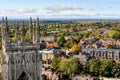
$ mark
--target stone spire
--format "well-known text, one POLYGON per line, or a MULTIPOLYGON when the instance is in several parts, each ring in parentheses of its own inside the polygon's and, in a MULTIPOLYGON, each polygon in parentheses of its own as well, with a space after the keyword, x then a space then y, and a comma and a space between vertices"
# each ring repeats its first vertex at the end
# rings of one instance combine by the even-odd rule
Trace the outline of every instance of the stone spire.
POLYGON ((5 46, 5 39, 4 41, 5 37, 5 27, 4 22, 5 24, 4 19, 4 17, 2 17, 2 25, 1 29, 2 35, 2 46, 5 46))
POLYGON ((8 44, 10 40, 9 39, 9 29, 7 17, 5 17, 5 39, 7 40, 5 40, 7 44, 8 44))
POLYGON ((23 21, 21 29, 21 42, 25 42, 25 32, 24 21, 23 21))
POLYGON ((4 26, 4 17, 2 17, 2 23, 4 26))
POLYGON ((16 42, 19 40, 19 31, 18 22, 16 22, 16 30, 15 30, 16 42))
POLYGON ((33 30, 32 22, 32 18, 30 16, 29 27, 29 34, 30 42, 32 42, 32 35, 33 33, 32 28, 33 30))
POLYGON ((4 17, 2 17, 2 26, 1 30, 2 32, 2 36, 3 36, 5 32, 4 33, 5 29, 4 31, 5 24, 4 26, 5 20, 4 22, 4 17))
POLYGON ((33 35, 32 39, 33 37, 33 44, 36 44, 36 23, 35 25, 36 21, 34 21, 33 26, 33 32, 32 37, 33 35))
POLYGON ((5 19, 5 35, 8 36, 8 33, 9 29, 8 25, 7 16, 5 19))
POLYGON ((40 39, 40 30, 39 21, 39 17, 37 17, 36 26, 36 42, 39 47, 40 39))
MULTIPOLYGON (((7 18, 6 16, 4 20, 4 16, 2 19, 2 46, 7 47, 5 46, 9 45, 9 40, 10 42, 9 37, 8 33, 9 31, 9 30, 7 18)), ((7 51, 7 48, 6 49, 7 51)))

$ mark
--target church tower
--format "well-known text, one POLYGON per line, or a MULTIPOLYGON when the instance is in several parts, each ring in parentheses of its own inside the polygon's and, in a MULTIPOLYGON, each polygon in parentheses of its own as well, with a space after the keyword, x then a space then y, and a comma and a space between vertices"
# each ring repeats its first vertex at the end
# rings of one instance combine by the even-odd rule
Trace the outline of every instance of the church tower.
POLYGON ((40 45, 40 32, 39 19, 38 17, 36 21, 35 22, 37 23, 33 23, 32 20, 32 18, 30 18, 29 30, 30 33, 29 34, 30 37, 29 41, 26 41, 25 35, 26 35, 25 25, 26 26, 24 21, 23 20, 22 25, 19 25, 17 21, 16 26, 15 30, 16 29, 15 31, 16 39, 14 42, 10 42, 10 38, 8 33, 9 33, 10 26, 8 26, 7 16, 4 20, 4 18, 2 18, 2 45, 3 53, 2 58, 3 56, 2 61, 2 68, 3 76, 3 80, 42 80, 41 72, 42 68, 42 55, 43 54, 39 53, 40 45), (21 39, 18 39, 18 35, 21 35, 21 39), (19 33, 19 28, 21 32, 21 34, 19 34, 19 33), (35 37, 34 42, 33 39, 34 35, 35 37))

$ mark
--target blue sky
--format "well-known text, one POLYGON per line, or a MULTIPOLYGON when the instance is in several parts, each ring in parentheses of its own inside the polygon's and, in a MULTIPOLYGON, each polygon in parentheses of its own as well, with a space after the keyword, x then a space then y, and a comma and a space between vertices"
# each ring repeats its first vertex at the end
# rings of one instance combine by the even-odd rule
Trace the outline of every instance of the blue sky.
POLYGON ((41 18, 48 18, 52 19, 67 18, 81 19, 86 18, 120 18, 120 0, 0 0, 0 16, 8 16, 10 18, 26 18, 39 16, 41 18))

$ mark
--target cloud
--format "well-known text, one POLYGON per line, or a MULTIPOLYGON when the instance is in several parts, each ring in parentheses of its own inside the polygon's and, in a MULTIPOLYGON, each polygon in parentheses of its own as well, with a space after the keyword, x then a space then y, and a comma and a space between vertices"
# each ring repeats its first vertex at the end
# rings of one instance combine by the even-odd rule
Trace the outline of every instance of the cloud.
MULTIPOLYGON (((74 13, 74 14, 69 14, 68 16, 73 16, 73 17, 88 17, 89 19, 90 17, 98 17, 102 15, 100 13, 95 13, 95 14, 80 14, 79 13, 77 14, 77 13, 74 13)), ((67 16, 67 15, 66 16, 67 16)))
POLYGON ((91 8, 88 10, 93 11, 98 11, 95 9, 91 8))
POLYGON ((38 9, 32 8, 28 8, 24 9, 1 9, 0 12, 0 16, 7 16, 13 18, 19 18, 26 17, 24 18, 28 17, 32 16, 32 15, 37 13, 38 11, 38 9))
POLYGON ((28 9, 18 9, 20 10, 16 9, 3 9, 2 8, 1 13, 9 15, 11 14, 12 15, 16 14, 15 15, 23 14, 27 14, 30 13, 28 14, 32 13, 36 13, 37 11, 37 9, 32 9, 26 8, 28 9))
MULTIPOLYGON (((114 14, 110 13, 104 13, 98 12, 97 14, 96 10, 94 13, 85 12, 87 13, 84 12, 84 13, 80 11, 71 11, 74 10, 82 10, 84 9, 78 6, 52 6, 50 7, 45 8, 46 10, 41 11, 35 8, 19 9, 1 9, 0 12, 0 16, 7 16, 13 18, 27 18, 31 16, 32 17, 40 16, 42 18, 77 18, 75 19, 80 18, 119 18, 120 14, 118 13, 114 14), (66 11, 66 10, 69 12, 60 12, 62 11, 66 11)), ((93 8, 89 8, 86 10, 90 11, 89 10, 93 11, 95 9, 93 8)))
POLYGON ((68 10, 66 11, 70 10, 68 11, 75 10, 83 10, 83 8, 79 6, 70 6, 60 5, 56 5, 54 6, 46 7, 45 10, 54 11, 59 11, 57 12, 61 11, 65 11, 68 10))
MULTIPOLYGON (((116 1, 112 1, 113 0, 109 1, 109 4, 111 4, 111 5, 119 5, 120 4, 120 1, 119 0, 116 0, 116 1), (111 1, 112 1, 112 2, 111 1)), ((108 2, 106 4, 108 4, 108 2)))
POLYGON ((112 17, 116 17, 120 16, 119 14, 103 14, 103 16, 112 17))
POLYGON ((113 7, 111 6, 109 6, 108 9, 113 9, 113 7))
POLYGON ((87 18, 96 18, 101 16, 101 14, 97 13, 93 14, 89 14, 75 13, 70 13, 66 14, 64 13, 60 13, 58 14, 50 14, 42 15, 42 17, 47 18, 60 18, 58 19, 63 18, 69 18, 67 19, 72 18, 76 19, 87 18))
POLYGON ((17 12, 24 13, 35 13, 39 10, 37 9, 22 9, 24 10, 20 10, 17 12))

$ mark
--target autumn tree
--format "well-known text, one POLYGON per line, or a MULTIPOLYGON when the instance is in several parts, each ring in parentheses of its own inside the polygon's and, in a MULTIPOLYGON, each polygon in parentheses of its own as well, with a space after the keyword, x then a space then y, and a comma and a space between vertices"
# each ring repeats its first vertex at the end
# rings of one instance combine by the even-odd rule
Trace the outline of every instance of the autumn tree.
POLYGON ((60 61, 59 66, 59 71, 62 72, 63 75, 71 75, 71 78, 73 74, 81 72, 80 71, 81 67, 78 59, 72 58, 68 59, 64 59, 60 61))
POLYGON ((53 58, 51 63, 51 67, 56 71, 58 71, 60 60, 61 62, 61 58, 53 58))
POLYGON ((97 59, 93 59, 89 61, 85 64, 85 73, 91 74, 91 75, 95 76, 99 76, 100 75, 106 77, 112 77, 113 76, 112 71, 112 70, 116 64, 113 60, 97 59))
POLYGON ((118 39, 120 39, 120 32, 115 30, 111 30, 108 34, 109 38, 118 39))
POLYGON ((54 44, 52 43, 48 44, 47 43, 46 48, 54 48, 54 44))
POLYGON ((107 44, 104 46, 108 49, 114 48, 113 47, 113 45, 111 44, 107 44))
POLYGON ((59 47, 63 47, 65 42, 64 36, 62 36, 58 38, 57 43, 59 47))
POLYGON ((112 69, 112 73, 114 76, 115 77, 120 77, 120 63, 117 63, 112 69))
POLYGON ((79 74, 80 73, 82 69, 82 65, 80 63, 78 58, 62 59, 60 58, 54 58, 52 61, 51 66, 53 69, 59 73, 63 74, 64 75, 70 75, 72 77, 73 74, 79 74))
POLYGON ((75 53, 78 53, 80 50, 79 46, 76 44, 71 47, 71 51, 75 53))

